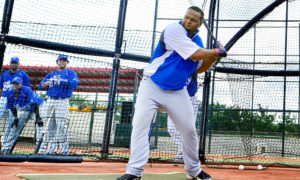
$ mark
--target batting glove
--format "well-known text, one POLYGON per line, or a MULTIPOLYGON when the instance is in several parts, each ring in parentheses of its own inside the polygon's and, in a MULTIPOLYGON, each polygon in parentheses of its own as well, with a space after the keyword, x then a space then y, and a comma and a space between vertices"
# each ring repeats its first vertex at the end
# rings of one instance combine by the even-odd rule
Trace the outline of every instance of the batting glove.
POLYGON ((53 79, 51 78, 47 80, 46 83, 48 84, 49 88, 53 87, 53 79))
POLYGON ((43 122, 41 118, 42 117, 36 117, 36 124, 40 127, 44 126, 43 125, 43 122))
POLYGON ((12 129, 14 125, 17 129, 18 125, 18 121, 19 121, 17 117, 16 116, 11 126, 12 129))
POLYGON ((213 46, 213 47, 215 51, 218 55, 220 57, 226 57, 227 56, 227 52, 223 45, 222 45, 220 41, 216 41, 214 45, 213 46))

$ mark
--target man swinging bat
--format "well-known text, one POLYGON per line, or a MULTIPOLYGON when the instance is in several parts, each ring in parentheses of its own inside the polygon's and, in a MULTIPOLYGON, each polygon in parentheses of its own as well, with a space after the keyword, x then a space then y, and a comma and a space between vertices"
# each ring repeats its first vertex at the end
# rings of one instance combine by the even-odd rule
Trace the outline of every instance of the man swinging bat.
POLYGON ((195 125, 193 109, 186 87, 186 82, 193 72, 201 73, 207 71, 220 55, 225 54, 226 50, 222 45, 218 44, 216 49, 207 49, 203 48, 202 40, 198 35, 198 28, 202 25, 202 21, 204 14, 202 10, 195 6, 188 7, 188 9, 182 21, 171 24, 162 32, 159 43, 156 48, 149 65, 145 68, 143 77, 139 88, 132 125, 131 143, 130 147, 131 153, 130 159, 127 165, 126 173, 116 180, 137 180, 141 178, 144 167, 148 160, 149 154, 149 149, 148 134, 153 116, 159 108, 164 108, 174 123, 181 136, 182 142, 183 156, 185 164, 184 166, 189 178, 211 179, 211 176, 202 170, 200 166, 200 161, 198 158, 198 151, 199 147, 197 134, 195 125))

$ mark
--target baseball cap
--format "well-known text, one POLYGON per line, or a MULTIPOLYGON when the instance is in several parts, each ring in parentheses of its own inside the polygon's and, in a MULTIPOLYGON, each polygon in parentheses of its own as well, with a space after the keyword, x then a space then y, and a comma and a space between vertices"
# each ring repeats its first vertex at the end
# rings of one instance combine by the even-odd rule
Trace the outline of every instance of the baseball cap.
POLYGON ((19 63, 19 58, 17 57, 12 57, 10 61, 10 63, 14 62, 19 63))
POLYGON ((63 59, 67 60, 67 62, 69 62, 68 59, 68 55, 64 55, 62 54, 58 56, 57 61, 63 59))
POLYGON ((12 83, 16 82, 20 84, 24 83, 23 82, 21 78, 19 77, 15 77, 12 81, 12 83))

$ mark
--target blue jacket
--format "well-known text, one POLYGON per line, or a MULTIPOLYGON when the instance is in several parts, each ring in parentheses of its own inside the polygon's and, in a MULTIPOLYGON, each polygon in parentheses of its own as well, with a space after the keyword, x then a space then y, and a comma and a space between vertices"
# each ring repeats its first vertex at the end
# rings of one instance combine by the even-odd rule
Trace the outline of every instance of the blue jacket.
POLYGON ((53 86, 48 88, 46 93, 49 97, 54 98, 69 98, 71 97, 74 90, 78 85, 79 83, 79 81, 77 73, 75 71, 68 69, 66 69, 62 71, 57 71, 47 74, 46 78, 40 83, 39 88, 41 90, 43 90, 42 85, 43 83, 47 82, 48 79, 56 77, 62 79, 62 80, 58 86, 53 86))

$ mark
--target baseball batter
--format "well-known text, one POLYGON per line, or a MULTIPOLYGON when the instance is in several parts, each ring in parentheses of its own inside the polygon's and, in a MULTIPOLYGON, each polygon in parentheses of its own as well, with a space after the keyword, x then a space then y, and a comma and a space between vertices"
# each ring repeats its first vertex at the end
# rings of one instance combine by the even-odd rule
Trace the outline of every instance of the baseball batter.
POLYGON ((130 147, 131 153, 130 159, 127 165, 126 173, 117 180, 126 180, 141 179, 142 174, 144 167, 148 160, 149 154, 149 149, 148 134, 151 122, 154 115, 158 108, 164 108, 173 121, 181 136, 182 142, 183 155, 185 164, 184 166, 188 176, 192 178, 210 179, 210 175, 202 171, 198 157, 198 142, 194 119, 193 107, 186 89, 186 83, 191 74, 196 71, 200 73, 206 71, 215 61, 219 55, 215 49, 204 49, 201 38, 198 35, 198 29, 201 25, 204 14, 202 10, 192 5, 187 11, 182 21, 175 23, 169 25, 162 33, 158 44, 148 66, 144 70, 144 75, 139 88, 132 125, 131 143, 130 147))
MULTIPOLYGON (((30 87, 30 83, 28 74, 23 71, 19 69, 19 58, 17 57, 12 57, 10 61, 10 69, 2 74, 0 81, 0 97, 1 95, 0 102, 0 122, 3 116, 6 111, 7 101, 7 92, 12 89, 12 80, 16 77, 20 77, 22 80, 24 86, 30 87)), ((6 143, 7 141, 8 134, 10 133, 11 127, 9 126, 7 126, 4 137, 4 142, 2 143, 6 143)), ((9 112, 9 116, 12 116, 11 111, 7 111, 9 112)))
POLYGON ((69 114, 69 99, 72 95, 74 89, 78 86, 79 80, 76 72, 67 68, 68 60, 68 55, 59 55, 56 61, 59 69, 57 71, 47 74, 46 78, 40 83, 39 90, 47 90, 48 100, 43 106, 43 121, 45 124, 52 110, 54 110, 54 123, 49 123, 48 132, 48 154, 55 155, 57 151, 57 143, 60 147, 60 151, 62 155, 69 155, 69 143, 67 135, 67 122, 69 114))
POLYGON ((43 102, 43 99, 39 97, 28 87, 22 85, 23 83, 21 77, 15 77, 12 81, 12 89, 7 92, 7 109, 9 109, 13 115, 9 117, 8 126, 12 128, 7 137, 7 141, 3 143, 2 154, 11 154, 13 150, 16 143, 17 139, 21 133, 31 114, 31 112, 35 112, 37 117, 36 118, 36 123, 39 128, 42 124, 38 111, 37 107, 43 102), (18 115, 19 112, 19 117, 18 115))
MULTIPOLYGON (((193 107, 194 113, 194 115, 195 125, 197 120, 198 109, 199 103, 198 98, 196 95, 198 89, 197 80, 197 73, 193 73, 193 74, 190 79, 189 77, 187 88, 188 93, 190 97, 191 102, 193 107)), ((169 115, 167 120, 168 124, 168 131, 171 136, 173 139, 178 145, 178 150, 177 154, 174 160, 179 162, 183 161, 183 158, 182 143, 179 131, 176 128, 170 116, 169 115)))

